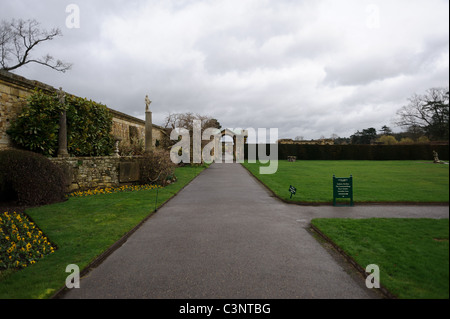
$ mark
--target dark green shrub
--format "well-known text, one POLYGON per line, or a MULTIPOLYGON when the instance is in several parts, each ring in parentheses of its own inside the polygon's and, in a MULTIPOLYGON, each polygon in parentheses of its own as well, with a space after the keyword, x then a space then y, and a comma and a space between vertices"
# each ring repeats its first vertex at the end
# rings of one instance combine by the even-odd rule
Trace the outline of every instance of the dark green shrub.
MULTIPOLYGON (((113 150, 114 140, 111 135, 112 125, 112 116, 106 106, 84 99, 68 95, 66 98, 65 108, 67 112, 67 124, 68 146, 69 155, 78 156, 106 156, 111 154, 113 150)), ((58 101, 56 94, 50 95, 46 94, 41 91, 36 91, 29 99, 21 114, 12 122, 10 127, 7 132, 15 145, 21 148, 48 156, 56 156, 58 149, 59 117, 63 108, 58 101)))
POLYGON ((7 150, 5 151, 0 151, 0 197, 4 201, 10 200, 12 201, 17 200, 20 204, 32 206, 43 205, 63 201, 65 198, 65 182, 64 175, 61 169, 45 157, 39 154, 27 151, 15 150, 7 150))
POLYGON ((143 155, 140 161, 140 182, 143 184, 153 184, 166 185, 168 178, 173 176, 176 165, 171 161, 169 152, 165 150, 161 149, 155 149, 151 152, 143 155))
POLYGON ((61 109, 57 102, 56 97, 45 94, 41 91, 36 91, 33 95, 29 97, 27 104, 15 120, 11 122, 10 127, 7 132, 14 144, 24 149, 42 154, 48 156, 56 155, 58 148, 59 116, 61 109))
POLYGON ((114 140, 111 134, 112 128, 112 116, 106 106, 89 100, 71 96, 66 98, 67 107, 68 143, 68 148, 69 154, 76 156, 108 156, 113 152, 114 140))

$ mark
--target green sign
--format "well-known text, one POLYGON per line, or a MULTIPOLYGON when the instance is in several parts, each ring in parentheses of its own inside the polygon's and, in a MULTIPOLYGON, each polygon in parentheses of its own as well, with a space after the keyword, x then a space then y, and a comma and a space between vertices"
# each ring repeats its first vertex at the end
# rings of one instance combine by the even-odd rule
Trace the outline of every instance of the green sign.
POLYGON ((296 190, 297 190, 294 186, 290 185, 289 190, 289 191, 291 194, 290 198, 292 198, 292 196, 296 194, 296 190))
POLYGON ((350 199, 350 206, 354 206, 353 199, 353 178, 351 174, 349 178, 345 178, 335 177, 333 174, 333 205, 336 206, 349 206, 347 205, 337 205, 336 200, 337 199, 350 199))

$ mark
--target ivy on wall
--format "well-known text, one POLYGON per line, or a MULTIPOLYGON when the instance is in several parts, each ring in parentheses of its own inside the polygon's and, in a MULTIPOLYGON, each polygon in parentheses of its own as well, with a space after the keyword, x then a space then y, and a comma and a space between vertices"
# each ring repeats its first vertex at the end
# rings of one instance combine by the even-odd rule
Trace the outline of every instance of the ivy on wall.
POLYGON ((58 149, 59 118, 61 111, 65 108, 67 112, 67 122, 68 150, 70 155, 75 156, 106 156, 111 154, 113 150, 114 140, 111 134, 112 124, 112 116, 106 106, 89 100, 73 96, 66 96, 66 102, 64 106, 60 105, 56 93, 52 95, 46 94, 37 89, 29 98, 22 112, 11 125, 7 132, 13 142, 18 147, 48 156, 56 156, 58 149))

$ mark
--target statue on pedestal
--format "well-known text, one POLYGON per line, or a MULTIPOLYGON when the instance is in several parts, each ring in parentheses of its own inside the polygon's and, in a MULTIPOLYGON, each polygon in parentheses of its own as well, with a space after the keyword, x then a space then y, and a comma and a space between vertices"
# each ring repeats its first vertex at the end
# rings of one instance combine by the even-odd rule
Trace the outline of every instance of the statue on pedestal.
POLYGON ((147 112, 149 111, 149 107, 152 102, 149 98, 148 95, 146 95, 145 100, 146 108, 146 112, 147 112))
POLYGON ((433 151, 434 163, 441 163, 440 159, 439 161, 438 153, 435 151, 433 151))
POLYGON ((146 105, 145 120, 145 153, 150 153, 152 150, 153 139, 152 136, 152 113, 149 109, 149 107, 152 102, 148 97, 148 95, 146 95, 145 100, 146 105))

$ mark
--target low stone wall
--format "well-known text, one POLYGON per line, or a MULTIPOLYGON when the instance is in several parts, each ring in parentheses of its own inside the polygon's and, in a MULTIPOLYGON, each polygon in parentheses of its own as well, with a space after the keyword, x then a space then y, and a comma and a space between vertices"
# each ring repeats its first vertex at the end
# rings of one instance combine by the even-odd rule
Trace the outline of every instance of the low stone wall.
POLYGON ((62 168, 65 173, 67 182, 67 192, 99 188, 115 187, 139 181, 139 157, 111 157, 79 157, 57 158, 49 158, 49 160, 62 168))

